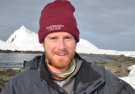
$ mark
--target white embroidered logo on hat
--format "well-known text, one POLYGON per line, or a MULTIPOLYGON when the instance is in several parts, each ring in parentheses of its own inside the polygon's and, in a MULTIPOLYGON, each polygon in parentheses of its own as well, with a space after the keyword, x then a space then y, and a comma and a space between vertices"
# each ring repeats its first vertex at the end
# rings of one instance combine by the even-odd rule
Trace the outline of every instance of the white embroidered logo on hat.
POLYGON ((57 25, 51 25, 47 27, 46 26, 46 30, 50 31, 55 30, 62 30, 60 29, 64 27, 64 25, 59 24, 57 25))

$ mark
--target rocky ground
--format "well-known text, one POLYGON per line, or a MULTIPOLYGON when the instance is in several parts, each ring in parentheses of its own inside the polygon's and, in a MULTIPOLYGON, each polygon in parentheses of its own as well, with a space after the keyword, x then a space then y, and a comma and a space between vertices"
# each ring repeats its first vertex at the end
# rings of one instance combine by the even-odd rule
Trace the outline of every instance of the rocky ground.
POLYGON ((135 58, 127 57, 126 57, 122 55, 117 56, 115 55, 97 55, 99 56, 104 57, 115 60, 112 62, 107 63, 109 62, 99 62, 101 61, 97 62, 92 62, 93 64, 105 67, 105 69, 109 70, 111 72, 115 75, 119 77, 123 77, 128 75, 129 74, 129 70, 127 70, 128 67, 134 64, 135 64, 135 58))
POLYGON ((16 70, 10 69, 6 69, 0 68, 0 92, 5 85, 7 81, 9 81, 10 78, 19 73, 23 71, 25 69, 16 70))
MULTIPOLYGON (((131 65, 135 64, 135 58, 127 57, 126 57, 122 55, 118 56, 108 55, 93 55, 95 54, 88 55, 84 54, 84 55, 89 56, 99 56, 104 57, 115 60, 112 62, 107 63, 109 62, 99 62, 101 61, 97 62, 91 62, 94 64, 105 67, 105 68, 111 72, 115 75, 119 77, 127 76, 129 72, 127 69, 127 67, 131 66, 131 65)), ((13 76, 23 71, 24 69, 17 70, 9 69, 2 69, 1 67, 0 72, 0 92, 1 90, 5 85, 8 80, 13 76)))

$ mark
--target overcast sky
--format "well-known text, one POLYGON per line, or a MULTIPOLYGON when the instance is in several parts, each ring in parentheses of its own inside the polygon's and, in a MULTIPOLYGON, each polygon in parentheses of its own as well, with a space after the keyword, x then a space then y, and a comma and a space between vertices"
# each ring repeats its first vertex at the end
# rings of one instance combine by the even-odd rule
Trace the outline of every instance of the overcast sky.
MULTIPOLYGON (((71 2, 74 6, 76 10, 74 15, 75 15, 78 25, 78 27, 80 31, 80 37, 89 41, 96 46, 101 49, 108 49, 117 50, 122 51, 120 50, 127 51, 135 51, 135 0, 70 0, 71 2)), ((40 13, 43 8, 48 2, 52 2, 54 0, 1 0, 0 3, 0 40, 6 41, 13 32, 18 29, 23 25, 28 29, 32 31, 37 32, 39 27, 38 21, 39 22, 40 13)))

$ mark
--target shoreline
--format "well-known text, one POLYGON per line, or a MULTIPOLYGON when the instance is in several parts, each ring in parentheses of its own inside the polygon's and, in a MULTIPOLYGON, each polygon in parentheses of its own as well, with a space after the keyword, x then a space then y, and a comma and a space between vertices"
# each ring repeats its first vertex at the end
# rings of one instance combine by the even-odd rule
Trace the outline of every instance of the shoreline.
POLYGON ((14 50, 16 51, 6 50, 1 50, 0 48, 0 53, 24 53, 28 54, 26 53, 30 54, 28 53, 33 54, 40 54, 41 53, 42 55, 43 51, 22 51, 14 50))

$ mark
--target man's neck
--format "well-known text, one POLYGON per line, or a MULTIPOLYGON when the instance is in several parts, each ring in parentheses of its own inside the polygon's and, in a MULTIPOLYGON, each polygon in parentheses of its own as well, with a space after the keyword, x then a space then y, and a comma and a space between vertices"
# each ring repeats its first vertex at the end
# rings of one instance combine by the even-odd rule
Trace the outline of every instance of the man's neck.
POLYGON ((61 73, 66 71, 67 69, 68 71, 68 68, 60 69, 56 68, 52 66, 47 63, 47 65, 51 72, 56 73, 61 73))
POLYGON ((70 66, 64 69, 59 69, 52 66, 47 63, 48 70, 49 70, 52 75, 52 78, 56 80, 62 80, 66 78, 73 73, 76 67, 76 62, 77 61, 73 60, 70 65, 70 66))

